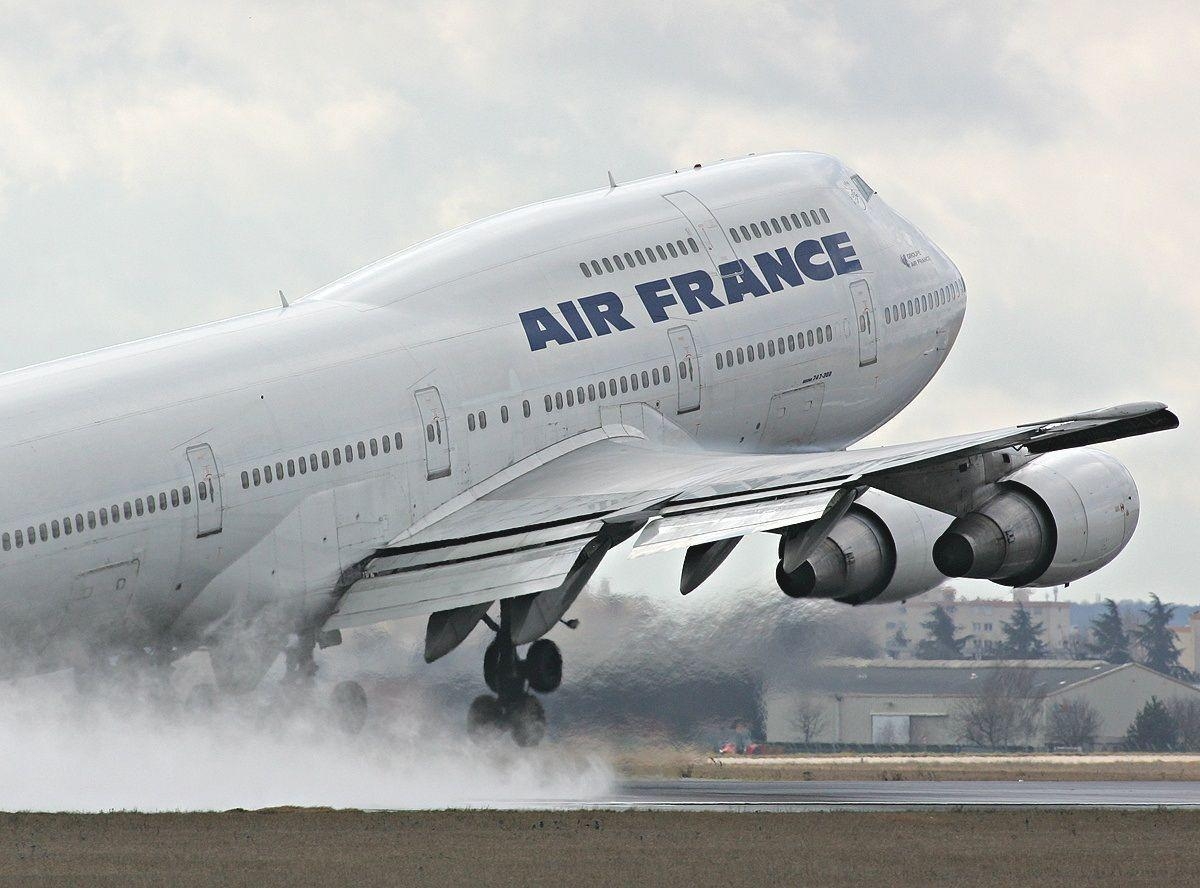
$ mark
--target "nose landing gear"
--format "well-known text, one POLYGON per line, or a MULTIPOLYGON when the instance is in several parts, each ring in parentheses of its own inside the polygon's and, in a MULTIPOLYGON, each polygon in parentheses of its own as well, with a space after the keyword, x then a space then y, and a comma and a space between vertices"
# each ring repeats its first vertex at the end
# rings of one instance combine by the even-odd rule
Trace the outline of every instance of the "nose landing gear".
POLYGON ((502 600, 500 624, 485 617, 486 623, 496 632, 496 637, 485 651, 483 666, 485 684, 495 695, 481 695, 472 702, 468 712, 468 728, 474 737, 509 729, 518 746, 527 747, 539 744, 545 733, 545 714, 539 699, 528 692, 550 693, 561 685, 563 662, 558 646, 548 639, 540 639, 531 644, 522 660, 511 639, 510 603, 502 600))

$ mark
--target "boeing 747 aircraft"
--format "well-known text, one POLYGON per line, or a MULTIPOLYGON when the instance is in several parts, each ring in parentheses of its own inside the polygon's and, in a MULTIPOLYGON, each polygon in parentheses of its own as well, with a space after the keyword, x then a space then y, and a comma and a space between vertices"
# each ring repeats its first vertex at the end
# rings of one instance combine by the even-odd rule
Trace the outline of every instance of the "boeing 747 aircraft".
MULTIPOLYGON (((470 724, 505 728, 523 745, 539 741, 546 722, 538 696, 558 688, 563 671, 559 648, 547 638, 613 547, 632 540, 632 557, 683 549, 680 592, 697 589, 749 532, 778 535, 779 562, 767 566, 786 595, 860 605, 909 599, 953 576, 983 577, 1004 585, 1044 586, 1077 580, 1108 563, 1127 545, 1139 517, 1138 490, 1122 463, 1089 445, 1175 427, 1178 419, 1160 403, 1141 403, 903 446, 846 449, 899 413, 939 371, 963 323, 968 286, 950 258, 841 162, 825 154, 787 152, 724 162, 544 202, 485 219, 398 253, 282 307, 0 375, 0 642, 5 675, 72 668, 84 677, 132 660, 162 667, 197 650, 207 651, 218 688, 235 694, 255 687, 282 653, 292 681, 312 682, 315 649, 338 645, 344 628, 417 615, 428 616, 425 659, 443 658, 475 630, 495 633, 482 664, 487 693, 470 704, 470 724)), ((343 682, 334 692, 345 727, 361 727, 368 705, 361 687, 343 682)))

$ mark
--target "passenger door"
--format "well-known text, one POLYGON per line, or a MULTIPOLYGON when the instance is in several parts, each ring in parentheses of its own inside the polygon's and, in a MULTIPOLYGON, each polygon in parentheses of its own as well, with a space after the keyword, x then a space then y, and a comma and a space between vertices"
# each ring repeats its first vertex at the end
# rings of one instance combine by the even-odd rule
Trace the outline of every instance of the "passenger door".
POLYGON ((860 358, 860 366, 866 366, 875 363, 877 359, 877 333, 872 298, 868 282, 864 280, 857 280, 850 283, 849 288, 856 309, 860 358))
POLYGON ((682 414, 699 409, 701 401, 701 387, 699 377, 699 364, 693 336, 689 328, 684 325, 667 330, 675 358, 678 389, 678 402, 677 413, 682 414))
POLYGON ((197 524, 197 538, 219 533, 222 529, 223 511, 220 479, 212 448, 206 443, 189 448, 186 453, 191 468, 196 488, 197 524))
POLYGON ((449 430, 441 397, 437 387, 428 387, 414 392, 424 427, 425 449, 428 481, 451 475, 451 464, 449 430))
POLYGON ((679 191, 664 195, 665 199, 673 205, 697 231, 715 269, 719 271, 721 265, 736 261, 738 258, 723 230, 707 206, 687 191, 679 191))

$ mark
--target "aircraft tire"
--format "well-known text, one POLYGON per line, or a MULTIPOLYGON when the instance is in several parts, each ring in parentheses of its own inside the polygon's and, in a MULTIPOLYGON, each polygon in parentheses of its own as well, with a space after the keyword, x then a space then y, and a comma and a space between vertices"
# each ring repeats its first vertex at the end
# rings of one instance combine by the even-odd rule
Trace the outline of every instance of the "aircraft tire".
POLYGON ((216 687, 212 683, 202 682, 195 685, 188 691, 184 703, 185 710, 194 715, 201 716, 211 714, 217 707, 218 700, 216 687))
POLYGON ((498 641, 492 641, 485 650, 483 661, 483 675, 486 686, 494 693, 500 693, 499 676, 500 645, 498 641))
POLYGON ((476 697, 469 706, 467 717, 468 734, 474 738, 481 738, 499 731, 504 725, 504 716, 503 709, 499 701, 494 695, 486 694, 476 697))
POLYGON ((354 681, 342 681, 334 687, 331 698, 335 722, 342 732, 349 735, 355 735, 361 732, 366 722, 368 711, 368 701, 365 691, 359 683, 354 681))
POLYGON ((510 725, 514 742, 521 747, 532 747, 540 743, 545 733, 545 713, 538 699, 531 695, 525 695, 514 704, 509 713, 510 725))
POLYGON ((561 685, 563 670, 563 659, 559 648, 553 641, 542 638, 530 645, 524 662, 528 682, 531 689, 539 693, 551 693, 561 685))

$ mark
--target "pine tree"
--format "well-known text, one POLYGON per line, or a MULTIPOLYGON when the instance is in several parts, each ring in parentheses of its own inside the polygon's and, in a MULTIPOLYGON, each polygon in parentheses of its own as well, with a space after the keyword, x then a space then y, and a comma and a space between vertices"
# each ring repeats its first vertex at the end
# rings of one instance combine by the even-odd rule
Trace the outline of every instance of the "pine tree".
POLYGON ((1105 610, 1091 622, 1091 630, 1095 641, 1088 646, 1095 655, 1110 663, 1121 664, 1130 662, 1129 639, 1124 627, 1122 619, 1116 604, 1112 599, 1105 599, 1104 604, 1105 610))
POLYGON ((971 636, 956 637, 953 619, 942 605, 936 605, 930 613, 929 619, 920 624, 927 630, 929 637, 920 641, 917 647, 916 656, 920 659, 962 659, 964 646, 971 636))
POLYGON ((1044 623, 1034 623, 1029 613, 1023 606, 1019 606, 1011 622, 1001 622, 1001 628, 1006 638, 1001 647, 1001 651, 1004 657, 1019 659, 1043 659, 1047 653, 1046 645, 1041 637, 1044 631, 1044 623))
POLYGON ((1146 619, 1142 625, 1136 628, 1134 634, 1143 654, 1142 664, 1165 675, 1180 677, 1188 677, 1188 672, 1179 664, 1180 651, 1175 635, 1170 626, 1175 610, 1173 606, 1164 605, 1157 595, 1151 594, 1150 603, 1142 612, 1146 619))
POLYGON ((1152 751, 1167 751, 1174 747, 1176 738, 1177 726, 1173 716, 1166 705, 1156 697, 1152 696, 1148 702, 1138 711, 1126 734, 1126 747, 1131 750, 1152 751))

